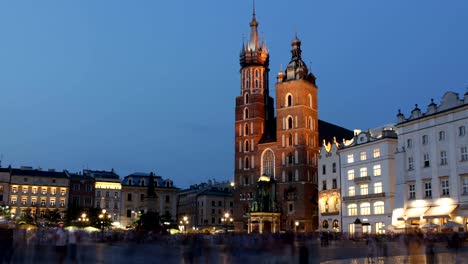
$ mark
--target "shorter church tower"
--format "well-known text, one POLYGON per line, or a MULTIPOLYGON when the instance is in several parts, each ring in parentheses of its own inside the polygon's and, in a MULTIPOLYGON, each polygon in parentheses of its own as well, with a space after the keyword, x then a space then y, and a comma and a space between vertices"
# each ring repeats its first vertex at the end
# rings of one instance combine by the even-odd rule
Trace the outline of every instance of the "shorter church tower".
POLYGON ((285 71, 278 74, 276 88, 276 104, 277 116, 276 120, 277 150, 275 154, 278 160, 277 165, 278 188, 282 206, 282 225, 284 229, 309 232, 316 229, 317 217, 317 154, 319 150, 318 141, 317 89, 314 75, 309 70, 302 59, 301 41, 296 36, 291 43, 291 59, 285 71))

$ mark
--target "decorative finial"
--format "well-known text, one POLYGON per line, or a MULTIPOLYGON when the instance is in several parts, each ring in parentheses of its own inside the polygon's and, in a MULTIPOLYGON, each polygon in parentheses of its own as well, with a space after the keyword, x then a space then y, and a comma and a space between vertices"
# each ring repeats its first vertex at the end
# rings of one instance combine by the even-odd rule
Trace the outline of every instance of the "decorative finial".
POLYGON ((431 103, 434 103, 434 99, 432 97, 431 99, 431 103))
POLYGON ((283 67, 281 63, 280 66, 280 71, 283 71, 283 67))
POLYGON ((398 109, 398 114, 401 114, 401 109, 398 109))
POLYGON ((253 0, 253 17, 257 16, 256 15, 255 6, 255 0, 253 0))

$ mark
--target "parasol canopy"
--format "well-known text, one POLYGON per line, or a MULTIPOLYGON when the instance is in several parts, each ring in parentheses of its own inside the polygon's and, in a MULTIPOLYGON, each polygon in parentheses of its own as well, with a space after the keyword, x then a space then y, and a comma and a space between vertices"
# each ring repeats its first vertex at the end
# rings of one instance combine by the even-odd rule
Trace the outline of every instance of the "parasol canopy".
POLYGON ((431 222, 429 222, 425 224, 420 227, 420 228, 425 229, 430 229, 439 228, 440 226, 431 222))
POLYGON ((88 232, 95 232, 100 231, 100 229, 95 227, 89 226, 87 227, 85 227, 84 230, 88 232))
POLYGON ((37 229, 37 226, 30 224, 22 224, 18 225, 19 230, 20 229, 24 229, 28 230, 37 229))
POLYGON ((453 221, 449 221, 442 226, 445 228, 451 228, 462 227, 463 225, 453 221))

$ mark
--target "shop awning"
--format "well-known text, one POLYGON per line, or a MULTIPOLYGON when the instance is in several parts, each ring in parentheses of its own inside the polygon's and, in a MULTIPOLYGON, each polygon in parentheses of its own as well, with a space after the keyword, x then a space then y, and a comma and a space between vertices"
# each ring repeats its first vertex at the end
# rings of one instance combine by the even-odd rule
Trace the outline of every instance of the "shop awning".
POLYGON ((425 219, 438 218, 448 218, 451 212, 452 213, 458 205, 445 205, 443 206, 433 206, 425 213, 423 218, 425 219))
POLYGON ((398 220, 403 221, 405 220, 404 217, 407 217, 407 220, 419 220, 421 216, 425 215, 426 211, 430 208, 428 207, 416 207, 412 208, 407 208, 403 214, 403 216, 399 218, 398 219, 398 220))

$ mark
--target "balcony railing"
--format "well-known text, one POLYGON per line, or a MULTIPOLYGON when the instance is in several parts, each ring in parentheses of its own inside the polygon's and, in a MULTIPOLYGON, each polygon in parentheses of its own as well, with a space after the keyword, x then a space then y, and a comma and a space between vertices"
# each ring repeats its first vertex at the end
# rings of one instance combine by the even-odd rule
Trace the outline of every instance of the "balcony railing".
POLYGON ((362 182, 371 181, 371 177, 370 176, 366 176, 364 177, 358 177, 354 178, 354 182, 357 183, 362 182))
POLYGON ((321 212, 321 215, 324 216, 338 215, 340 212, 338 211, 330 211, 328 212, 321 212))
POLYGON ((343 197, 344 202, 345 201, 358 200, 368 199, 379 198, 385 197, 385 193, 381 192, 383 193, 376 193, 365 195, 347 196, 343 197))

